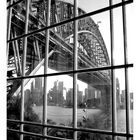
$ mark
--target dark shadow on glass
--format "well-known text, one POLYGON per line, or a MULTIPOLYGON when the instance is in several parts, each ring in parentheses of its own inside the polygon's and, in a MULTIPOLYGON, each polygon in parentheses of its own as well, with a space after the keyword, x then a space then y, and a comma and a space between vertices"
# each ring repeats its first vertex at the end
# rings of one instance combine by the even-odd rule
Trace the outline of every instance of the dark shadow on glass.
POLYGON ((44 139, 36 136, 24 135, 24 136, 23 140, 42 140, 44 139))
POLYGON ((20 135, 17 133, 8 131, 7 134, 7 140, 19 140, 20 139, 20 135))
POLYGON ((106 135, 94 133, 84 132, 78 132, 78 140, 112 140, 112 136, 110 135, 106 135))
MULTIPOLYGON (((26 125, 25 123, 24 127, 24 131, 27 132, 29 132, 38 134, 42 134, 42 127, 40 126, 30 125, 26 125)), ((33 117, 32 120, 28 120, 32 122, 33 121, 33 117)))
MULTIPOLYGON (((54 136, 55 137, 62 138, 73 139, 73 131, 71 130, 62 129, 54 128, 48 128, 47 133, 49 136, 54 136)), ((51 140, 49 137, 48 140, 51 140)))

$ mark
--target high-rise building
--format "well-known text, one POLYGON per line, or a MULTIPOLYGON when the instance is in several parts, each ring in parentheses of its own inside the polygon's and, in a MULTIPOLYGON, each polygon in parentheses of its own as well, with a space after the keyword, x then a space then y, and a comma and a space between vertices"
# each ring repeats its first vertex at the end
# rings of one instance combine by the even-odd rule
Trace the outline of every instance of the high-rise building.
POLYGON ((122 90, 121 95, 121 108, 123 108, 124 110, 125 106, 125 90, 122 90))
POLYGON ((61 81, 58 82, 58 87, 57 88, 59 92, 63 92, 64 87, 63 86, 63 82, 61 81))
POLYGON ((93 86, 88 85, 88 99, 92 99, 95 98, 95 88, 91 87, 93 86))
POLYGON ((82 91, 78 91, 77 94, 77 104, 79 104, 83 103, 83 92, 82 91))
POLYGON ((73 89, 71 88, 67 91, 66 96, 66 105, 68 106, 72 106, 73 102, 73 89))
POLYGON ((58 82, 57 91, 57 104, 62 105, 63 105, 64 101, 64 97, 63 93, 64 95, 63 91, 64 87, 63 86, 63 82, 59 81, 61 82, 58 82))
POLYGON ((37 77, 36 79, 35 77, 35 88, 41 90, 42 90, 42 78, 41 77, 37 77))
POLYGON ((121 99, 120 95, 121 97, 120 92, 120 85, 119 80, 120 79, 116 78, 116 97, 117 109, 121 108, 120 107, 121 99))

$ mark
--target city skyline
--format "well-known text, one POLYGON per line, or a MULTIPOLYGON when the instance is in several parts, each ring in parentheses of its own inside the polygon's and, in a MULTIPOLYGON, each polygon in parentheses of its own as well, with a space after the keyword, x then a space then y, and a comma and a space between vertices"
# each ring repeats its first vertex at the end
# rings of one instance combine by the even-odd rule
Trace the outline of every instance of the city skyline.
MULTIPOLYGON (((57 80, 53 82, 53 86, 51 87, 47 93, 48 101, 48 105, 56 105, 64 107, 65 106, 71 107, 73 104, 73 88, 70 88, 66 89, 66 88, 63 81, 62 81, 57 80)), ((77 84, 77 105, 83 107, 85 107, 84 106, 86 102, 87 107, 100 107, 102 106, 104 102, 104 98, 103 96, 104 90, 103 92, 89 85, 82 91, 79 90, 79 84, 77 84)), ((34 80, 31 85, 31 89, 26 89, 25 92, 25 102, 30 98, 32 98, 34 102, 34 104, 41 105, 43 104, 43 99, 42 101, 43 93, 43 86, 42 82, 43 82, 41 78, 39 78, 34 80)), ((118 78, 116 78, 116 100, 116 109, 124 109, 125 107, 125 90, 120 90, 120 84, 118 78)), ((133 109, 133 92, 131 92, 130 95, 130 108, 133 109)))

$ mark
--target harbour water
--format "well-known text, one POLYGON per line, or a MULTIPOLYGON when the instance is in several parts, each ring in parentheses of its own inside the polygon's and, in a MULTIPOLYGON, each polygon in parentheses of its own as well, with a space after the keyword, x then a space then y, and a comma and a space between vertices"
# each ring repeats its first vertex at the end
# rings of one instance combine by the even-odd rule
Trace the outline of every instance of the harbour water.
MULTIPOLYGON (((69 125, 72 121, 72 116, 73 112, 72 108, 67 108, 56 106, 48 106, 47 109, 47 115, 48 119, 49 119, 56 123, 56 124, 60 124, 69 125)), ((82 120, 85 118, 89 118, 92 121, 94 121, 95 118, 94 117, 98 115, 99 113, 100 115, 101 110, 99 109, 94 108, 90 109, 83 109, 79 108, 81 109, 77 109, 77 120, 81 121, 82 120)), ((126 128, 126 117, 125 113, 126 114, 125 110, 118 110, 117 113, 117 131, 120 132, 125 132, 126 128)), ((33 109, 38 116, 39 116, 40 120, 42 119, 42 113, 43 107, 41 106, 34 106, 33 109)), ((130 110, 130 127, 132 133, 133 131, 133 110, 130 110)))

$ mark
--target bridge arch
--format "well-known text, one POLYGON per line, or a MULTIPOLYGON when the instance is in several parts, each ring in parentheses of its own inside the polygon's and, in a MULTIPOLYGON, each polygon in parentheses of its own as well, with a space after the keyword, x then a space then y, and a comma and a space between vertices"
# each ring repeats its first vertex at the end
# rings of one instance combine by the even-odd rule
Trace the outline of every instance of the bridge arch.
MULTIPOLYGON (((97 43, 98 41, 98 45, 95 47, 100 46, 102 51, 101 55, 103 56, 104 54, 104 57, 102 57, 102 61, 105 63, 102 65, 110 65, 110 62, 106 46, 103 38, 98 27, 98 26, 91 17, 86 17, 86 18, 78 20, 78 32, 79 34, 83 34, 83 37, 87 35, 88 36, 89 34, 93 36, 92 39, 90 39, 86 40, 86 42, 95 40, 95 38, 97 43)), ((56 9, 56 11, 53 12, 51 16, 52 16, 52 21, 60 22, 67 19, 72 18, 74 17, 73 10, 73 1, 71 0, 57 0, 52 4, 52 8, 54 5, 56 9), (64 12, 62 13, 58 13, 57 10, 57 8, 62 10, 64 12), (66 11, 66 9, 69 9, 69 12, 66 11), (57 20, 55 19, 53 19, 53 17, 56 18, 57 16, 57 20), (68 15, 69 14, 71 15, 68 15)), ((58 26, 59 30, 57 33, 65 40, 69 39, 68 38, 73 36, 74 27, 72 22, 71 22, 69 23, 68 23, 59 27, 58 26)), ((86 13, 80 6, 78 9, 78 14, 81 15, 86 13)), ((91 49, 89 46, 90 51, 94 51, 92 47, 91 49)), ((53 22, 50 24, 54 24, 53 22)), ((99 59, 101 59, 100 57, 99 59)), ((98 59, 97 60, 98 62, 98 59)))
MULTIPOLYGON (((106 59, 104 53, 105 51, 107 51, 102 48, 104 47, 99 39, 96 34, 88 30, 80 30, 79 32, 78 30, 78 35, 81 34, 88 34, 92 35, 94 39, 98 42, 100 47, 102 51, 101 52, 103 53, 100 53, 103 57, 104 55, 103 59, 105 60, 106 59)), ((66 38, 65 37, 65 41, 71 42, 69 41, 73 38, 73 34, 72 34, 66 38)), ((94 53, 92 49, 92 46, 90 51, 92 52, 92 56, 94 55, 93 52, 94 53)), ((86 48, 83 48, 85 51, 87 46, 82 46, 86 48)), ((106 64, 108 65, 109 63, 107 60, 106 64)), ((96 47, 96 46, 95 45, 95 47, 96 47)))

